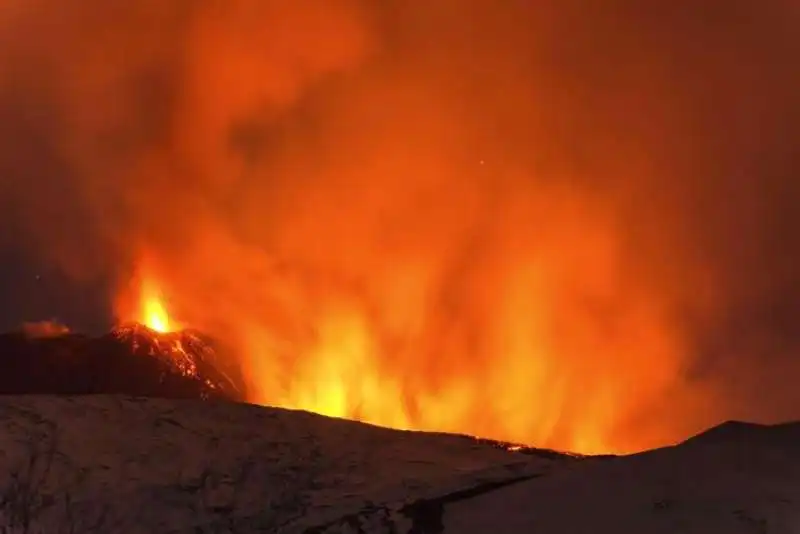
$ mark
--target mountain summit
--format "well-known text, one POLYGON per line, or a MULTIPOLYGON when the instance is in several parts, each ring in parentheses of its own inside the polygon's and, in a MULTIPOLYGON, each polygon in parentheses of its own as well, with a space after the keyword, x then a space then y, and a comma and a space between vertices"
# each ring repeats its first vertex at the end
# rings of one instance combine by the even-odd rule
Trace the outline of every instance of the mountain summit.
POLYGON ((24 330, 0 334, 0 358, 4 359, 4 371, 0 376, 0 394, 116 394, 171 398, 218 399, 244 401, 245 390, 239 370, 227 363, 213 341, 196 332, 188 330, 161 333, 137 323, 129 323, 118 327, 103 335, 94 337, 62 330, 45 335, 40 335, 24 330))

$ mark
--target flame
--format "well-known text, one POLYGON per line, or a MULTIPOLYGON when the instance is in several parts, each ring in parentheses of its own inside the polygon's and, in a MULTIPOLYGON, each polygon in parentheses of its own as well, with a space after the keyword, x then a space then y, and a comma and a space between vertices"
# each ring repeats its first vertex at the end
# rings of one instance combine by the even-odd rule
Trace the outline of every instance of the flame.
POLYGON ((148 295, 143 299, 142 310, 142 324, 159 333, 168 333, 172 330, 170 320, 166 310, 160 298, 156 295, 148 295))
POLYGON ((125 289, 119 293, 115 303, 115 313, 118 323, 122 324, 133 323, 140 324, 159 334, 166 334, 182 330, 183 326, 176 322, 170 315, 167 308, 167 300, 161 286, 151 268, 142 267, 138 269, 136 274, 125 289))
MULTIPOLYGON (((117 316, 142 323, 159 332, 187 327, 223 341, 240 365, 248 402, 314 412, 400 429, 450 432, 585 454, 633 452, 654 443, 637 425, 626 429, 664 396, 679 370, 681 347, 662 311, 663 302, 648 286, 624 277, 619 262, 618 229, 602 210, 568 190, 542 190, 540 203, 507 210, 500 222, 516 229, 533 212, 549 223, 531 252, 517 235, 496 235, 460 274, 441 269, 453 260, 434 249, 420 248, 405 256, 389 249, 341 257, 335 243, 326 246, 299 232, 302 222, 286 232, 300 245, 283 253, 314 262, 323 274, 305 271, 299 259, 279 264, 271 257, 198 220, 189 262, 168 250, 143 250, 132 284, 122 292, 117 316), (363 282, 360 286, 336 278, 336 274, 349 271, 363 282), (180 326, 170 314, 180 309, 180 326)), ((656 428, 669 431, 669 423, 656 428)))
MULTIPOLYGON (((607 325, 583 314, 594 313, 571 301, 577 280, 590 281, 581 258, 559 258, 563 251, 557 248, 550 262, 524 257, 507 265, 482 267, 497 277, 491 284, 481 280, 463 289, 471 299, 459 313, 472 315, 473 327, 465 314, 455 326, 443 322, 445 312, 432 300, 433 292, 443 282, 418 264, 396 264, 372 274, 373 292, 360 294, 333 284, 317 289, 283 272, 260 286, 250 286, 233 300, 216 300, 206 306, 208 282, 193 287, 181 269, 143 267, 132 290, 137 319, 159 333, 177 329, 165 306, 165 293, 190 312, 184 325, 223 340, 231 346, 244 372, 249 402, 308 411, 400 429, 452 432, 587 454, 620 453, 638 449, 635 431, 632 438, 615 426, 640 403, 645 404, 670 383, 679 347, 672 345, 652 302, 631 290, 626 302, 608 321, 625 331, 610 334, 607 325), (645 365, 639 362, 640 350, 653 357, 645 365)), ((593 254, 593 274, 600 289, 613 274, 602 237, 583 231, 584 242, 600 248, 580 254, 593 254)), ((584 286, 578 297, 599 289, 584 286)), ((234 283, 229 274, 222 272, 221 279, 234 283)), ((212 249, 221 245, 209 238, 212 249)))

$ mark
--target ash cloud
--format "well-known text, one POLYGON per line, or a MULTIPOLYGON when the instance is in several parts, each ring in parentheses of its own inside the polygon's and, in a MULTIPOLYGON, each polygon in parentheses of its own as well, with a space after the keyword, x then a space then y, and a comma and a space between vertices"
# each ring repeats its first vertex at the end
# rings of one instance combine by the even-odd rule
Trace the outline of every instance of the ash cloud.
POLYGON ((381 385, 400 394, 424 391, 407 409, 443 414, 425 423, 447 429, 457 424, 439 403, 478 406, 469 376, 485 376, 478 394, 496 399, 485 420, 472 418, 479 431, 549 444, 581 446, 580 434, 623 449, 663 443, 719 418, 746 417, 762 420, 794 417, 800 307, 799 196, 800 85, 798 11, 790 1, 710 1, 691 6, 615 1, 590 9, 585 2, 437 1, 422 4, 336 0, 268 1, 83 2, 68 7, 52 0, 7 0, 0 21, 0 183, 5 228, 0 241, 7 249, 22 247, 67 273, 75 283, 107 278, 122 286, 134 271, 146 269, 165 281, 176 309, 192 324, 233 336, 264 400, 320 366, 320 350, 303 346, 310 330, 318 339, 337 328, 361 333, 365 322, 381 335, 355 341, 384 355, 377 363, 354 359, 348 364, 389 378, 381 385), (540 344, 552 356, 536 357, 540 344))

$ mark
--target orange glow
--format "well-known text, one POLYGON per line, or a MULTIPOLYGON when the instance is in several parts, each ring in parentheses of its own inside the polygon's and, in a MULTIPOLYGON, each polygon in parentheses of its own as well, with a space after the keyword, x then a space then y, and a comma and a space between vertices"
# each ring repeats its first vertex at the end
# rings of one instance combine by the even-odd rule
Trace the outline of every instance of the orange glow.
POLYGON ((159 333, 167 333, 171 331, 170 319, 162 303, 156 295, 149 295, 143 300, 142 320, 142 324, 159 333))
MULTIPOLYGON (((80 282, 115 280, 111 298, 118 320, 141 322, 160 332, 188 329, 214 340, 232 367, 240 366, 250 402, 307 410, 399 428, 467 433, 503 441, 585 453, 627 452, 667 444, 760 403, 713 377, 718 366, 738 366, 721 329, 737 324, 728 305, 744 306, 764 288, 781 288, 796 269, 758 270, 761 246, 746 250, 733 245, 762 234, 773 247, 783 243, 764 214, 756 161, 770 164, 763 177, 789 176, 771 165, 790 153, 794 116, 772 102, 796 103, 794 58, 756 52, 760 46, 786 48, 788 32, 756 38, 759 29, 789 27, 759 17, 780 12, 752 1, 751 41, 743 40, 738 16, 716 17, 711 27, 665 1, 659 10, 627 1, 588 11, 578 2, 497 2, 486 0, 427 2, 328 0, 101 1, 49 2, 18 0, 0 12, 0 59, 7 141, 0 159, 1 200, 29 246, 80 282), (753 285, 727 271, 734 262, 758 275, 753 285), (753 150, 753 161, 729 158, 725 148, 753 150), (770 70, 779 93, 758 91, 770 70), (774 126, 780 143, 761 136, 774 126)), ((761 391, 761 359, 740 373, 743 391, 761 391)), ((793 199, 777 181, 768 193, 793 199)))
MULTIPOLYGON (((584 453, 628 452, 640 447, 636 434, 627 434, 620 423, 665 391, 676 371, 679 351, 652 295, 630 284, 624 303, 611 304, 604 317, 596 317, 590 298, 603 302, 618 283, 613 225, 587 204, 563 205, 547 215, 553 221, 554 237, 540 241, 535 254, 504 238, 497 238, 492 252, 475 264, 476 278, 462 280, 455 309, 448 311, 436 297, 448 281, 435 254, 413 258, 363 258, 372 269, 366 286, 359 291, 322 279, 304 280, 297 272, 262 274, 262 285, 251 285, 255 275, 244 277, 236 266, 247 266, 268 273, 267 258, 227 241, 226 237, 206 228, 191 270, 171 269, 167 260, 154 269, 149 252, 132 291, 137 320, 160 332, 177 328, 165 311, 163 287, 180 307, 185 325, 226 341, 244 370, 250 402, 316 412, 395 428, 453 432, 584 453), (590 228, 572 223, 581 219, 579 212, 594 221, 590 228), (228 298, 214 299, 208 288, 223 290, 228 298), (448 324, 448 314, 455 314, 459 321, 448 324)), ((331 254, 331 269, 338 256, 331 254)))
POLYGON ((115 314, 119 323, 137 323, 145 326, 156 333, 165 334, 181 330, 182 326, 178 324, 171 318, 167 308, 165 297, 157 281, 152 274, 141 269, 124 291, 118 295, 115 305, 115 314))

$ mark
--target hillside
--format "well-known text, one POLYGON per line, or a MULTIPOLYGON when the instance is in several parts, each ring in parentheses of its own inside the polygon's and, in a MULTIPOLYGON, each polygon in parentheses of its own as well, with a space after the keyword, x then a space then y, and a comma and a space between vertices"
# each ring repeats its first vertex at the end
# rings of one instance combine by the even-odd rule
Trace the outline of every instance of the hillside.
POLYGON ((724 425, 679 445, 627 457, 582 458, 545 451, 512 452, 495 443, 460 436, 391 430, 307 413, 216 401, 152 399, 114 396, 0 396, 0 419, 3 427, 0 472, 10 474, 0 484, 5 523, 32 523, 27 532, 215 533, 219 532, 370 533, 417 534, 491 532, 615 533, 702 532, 708 534, 746 532, 800 532, 800 445, 797 425, 774 427, 724 425))

